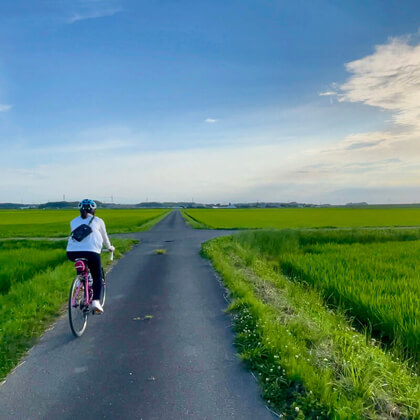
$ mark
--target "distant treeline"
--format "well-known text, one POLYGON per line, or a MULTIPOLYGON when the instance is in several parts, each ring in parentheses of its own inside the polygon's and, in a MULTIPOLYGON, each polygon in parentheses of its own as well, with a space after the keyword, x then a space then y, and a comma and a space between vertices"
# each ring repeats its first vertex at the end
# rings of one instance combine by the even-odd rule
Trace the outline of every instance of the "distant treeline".
MULTIPOLYGON (((420 203, 406 204, 377 204, 373 205, 366 202, 352 203, 348 203, 344 205, 319 204, 291 202, 261 202, 239 203, 230 203, 226 204, 216 203, 205 204, 192 202, 143 202, 136 204, 125 204, 107 203, 95 200, 99 208, 119 209, 138 208, 318 208, 334 207, 375 208, 420 208, 420 203)), ((78 207, 78 201, 59 201, 55 202, 49 202, 42 204, 0 203, 0 209, 73 209, 78 207)))

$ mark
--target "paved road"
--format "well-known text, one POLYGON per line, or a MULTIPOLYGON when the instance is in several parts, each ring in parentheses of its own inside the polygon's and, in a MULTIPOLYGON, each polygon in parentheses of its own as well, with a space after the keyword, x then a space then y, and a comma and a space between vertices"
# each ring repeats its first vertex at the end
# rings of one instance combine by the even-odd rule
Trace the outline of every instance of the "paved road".
POLYGON ((171 419, 274 419, 260 398, 258 386, 236 357, 230 318, 223 312, 227 305, 223 296, 224 291, 219 284, 209 263, 198 255, 201 243, 224 232, 193 230, 186 225, 179 212, 174 212, 149 231, 134 235, 142 241, 116 265, 107 278, 108 298, 104 315, 90 318, 86 334, 78 340, 71 335, 66 317, 61 318, 31 351, 23 364, 11 375, 0 389, 0 419, 72 419, 77 418, 162 420, 171 419), (159 248, 166 248, 167 255, 156 255, 154 251, 159 248), (148 320, 140 320, 147 315, 154 316, 148 320))

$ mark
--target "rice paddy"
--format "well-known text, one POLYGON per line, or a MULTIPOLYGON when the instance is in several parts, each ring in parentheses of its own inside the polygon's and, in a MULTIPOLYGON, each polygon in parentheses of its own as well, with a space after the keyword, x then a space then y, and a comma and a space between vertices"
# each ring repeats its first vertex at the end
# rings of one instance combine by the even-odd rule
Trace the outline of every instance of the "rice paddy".
POLYGON ((389 227, 404 226, 411 227, 420 226, 420 208, 278 208, 274 209, 192 209, 184 210, 184 215, 197 227, 217 229, 263 229, 304 228, 358 227, 389 227))
POLYGON ((211 259, 231 294, 231 304, 237 336, 236 343, 239 353, 258 378, 268 405, 285 418, 340 418, 363 419, 399 418, 410 419, 419 418, 420 384, 419 378, 420 342, 420 228, 420 210, 411 208, 327 209, 242 209, 186 210, 183 215, 194 228, 245 229, 232 237, 218 238, 203 245, 203 253, 211 259))
MULTIPOLYGON (((77 210, 0 210, 0 238, 12 238, 51 237, 65 237, 69 235, 70 229, 69 222, 80 214, 77 210)), ((148 228, 152 224, 168 213, 168 210, 162 209, 135 209, 123 210, 98 209, 96 215, 105 221, 108 233, 120 233, 140 231, 148 228)))
POLYGON ((23 282, 38 273, 54 267, 66 261, 67 260, 65 251, 66 241, 21 241, 0 241, 0 294, 7 294, 14 283, 23 282))
MULTIPOLYGON (((0 379, 4 377, 16 364, 52 320, 59 315, 68 296, 69 287, 74 274, 73 264, 67 260, 65 249, 67 241, 33 241, 9 240, 0 242, 0 379)), ((112 239, 117 251, 114 257, 118 258, 132 246, 135 241, 130 240, 112 239)), ((104 254, 103 261, 105 267, 109 262, 109 254, 104 254)))
MULTIPOLYGON (((231 292, 231 304, 237 336, 236 342, 240 356, 255 373, 260 382, 268 405, 286 418, 368 418, 372 419, 391 418, 409 419, 420 418, 420 383, 418 378, 420 357, 420 228, 387 228, 420 225, 420 210, 411 208, 399 209, 248 209, 186 210, 183 215, 197 228, 247 229, 235 235, 213 240, 203 246, 203 253, 210 258, 231 292)), ((57 313, 67 297, 69 282, 73 274, 72 265, 66 261, 64 241, 1 240, 0 245, 0 378, 10 370, 57 313)), ((66 211, 0 211, 0 237, 59 237, 68 235, 68 223, 78 212, 66 211)), ((105 220, 109 232, 124 232, 144 229, 167 214, 166 210, 100 210, 97 215, 105 220)), ((117 242, 117 251, 127 249, 132 243, 117 242)))
POLYGON ((335 231, 330 234, 321 231, 305 232, 288 231, 270 232, 248 232, 238 235, 236 240, 244 246, 250 247, 256 254, 264 256, 274 262, 276 269, 294 281, 302 282, 316 289, 323 296, 325 301, 346 311, 348 315, 355 319, 355 324, 362 325, 372 335, 401 354, 405 353, 420 362, 420 326, 418 322, 420 318, 420 231, 389 231, 353 231, 353 236, 346 231, 335 231))
MULTIPOLYGON (((65 237, 69 235, 69 221, 80 214, 76 211, 66 210, 14 210, 12 211, 0 211, 0 237, 5 238, 0 241, 0 379, 4 377, 16 364, 52 320, 60 313, 67 298, 69 287, 74 274, 74 266, 66 259, 66 240, 51 240, 47 238, 65 237), (41 240, 20 239, 21 238, 46 238, 41 240), (5 239, 14 237, 19 239, 5 239)), ((105 220, 108 233, 132 232, 147 229, 166 215, 168 210, 145 210, 98 210, 97 215, 105 220)), ((112 238, 112 243, 116 246, 115 258, 118 259, 125 252, 132 247, 135 241, 112 238)), ((102 258, 104 266, 109 265, 109 254, 104 254, 102 258)))
POLYGON ((395 418, 413 419, 419 417, 420 383, 418 377, 420 288, 419 290, 420 249, 419 232, 415 230, 398 230, 263 231, 245 232, 229 237, 218 238, 203 245, 203 251, 212 261, 231 293, 231 307, 237 333, 236 344, 241 357, 255 373, 262 387, 267 403, 284 418, 356 419, 368 418, 372 419, 395 418))

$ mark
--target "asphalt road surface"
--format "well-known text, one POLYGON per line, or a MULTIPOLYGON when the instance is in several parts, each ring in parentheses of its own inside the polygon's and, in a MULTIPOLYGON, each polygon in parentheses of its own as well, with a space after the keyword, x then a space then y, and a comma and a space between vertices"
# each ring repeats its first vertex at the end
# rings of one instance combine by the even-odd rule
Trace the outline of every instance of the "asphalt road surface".
POLYGON ((141 419, 145 420, 160 419, 250 419, 261 420, 274 418, 262 401, 259 388, 250 373, 245 370, 235 353, 230 317, 223 312, 227 306, 222 289, 210 264, 199 255, 200 243, 227 232, 192 230, 185 222, 179 212, 173 212, 149 231, 131 235, 142 241, 116 265, 107 277, 107 300, 104 315, 90 317, 86 333, 80 338, 73 338, 69 327, 67 315, 63 316, 29 353, 22 364, 10 375, 0 389, 0 419, 141 419), (165 255, 157 255, 154 250, 163 248, 167 251, 165 255))

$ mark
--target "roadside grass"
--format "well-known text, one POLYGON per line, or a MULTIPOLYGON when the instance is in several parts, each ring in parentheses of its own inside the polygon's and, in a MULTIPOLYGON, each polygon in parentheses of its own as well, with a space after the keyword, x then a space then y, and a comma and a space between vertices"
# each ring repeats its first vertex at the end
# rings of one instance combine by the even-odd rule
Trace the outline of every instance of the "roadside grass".
POLYGON ((271 259, 276 269, 295 281, 302 282, 316 288, 327 303, 338 306, 354 319, 354 325, 365 329, 367 333, 390 349, 399 357, 413 358, 414 363, 420 362, 420 327, 418 322, 420 318, 420 230, 357 230, 352 232, 342 231, 314 231, 310 232, 280 231, 245 232, 237 236, 237 240, 242 246, 250 248, 255 254, 271 259))
MULTIPOLYGON (((72 210, 0 210, 0 238, 67 237, 70 232, 70 221, 79 215, 78 211, 72 210)), ((164 209, 118 209, 114 210, 106 209, 98 209, 96 215, 103 218, 106 224, 108 233, 125 233, 146 230, 166 216, 171 211, 164 209)))
POLYGON ((198 223, 214 229, 260 229, 309 228, 360 227, 375 227, 420 226, 420 208, 278 208, 274 209, 187 209, 182 212, 198 223))
MULTIPOLYGON (((43 252, 47 255, 43 260, 45 265, 34 270, 29 269, 21 273, 19 281, 11 280, 11 285, 7 293, 0 295, 0 379, 4 379, 11 369, 15 367, 31 346, 35 344, 38 338, 57 316, 63 313, 67 299, 71 282, 75 274, 73 264, 66 261, 65 243, 55 242, 44 243, 40 241, 5 241, 0 243, 0 258, 5 249, 22 246, 23 256, 19 258, 9 260, 9 265, 21 265, 23 257, 28 259, 24 263, 29 267, 31 259, 25 251, 30 250, 38 255, 43 252), (47 254, 60 252, 62 257, 58 262, 54 259, 49 260, 47 254), (61 246, 61 250, 56 249, 56 247, 61 246)), ((138 241, 118 239, 113 238, 113 242, 116 248, 114 258, 118 259, 138 241)), ((111 263, 109 254, 105 253, 102 257, 104 267, 109 267, 111 263)))
POLYGON ((420 384, 416 374, 405 361, 396 360, 376 343, 367 339, 365 334, 357 332, 343 312, 327 307, 319 292, 304 283, 292 281, 280 272, 276 261, 268 259, 237 239, 236 236, 216 239, 203 244, 203 254, 211 260, 231 293, 231 303, 229 310, 233 313, 236 332, 236 343, 240 356, 256 374, 262 387, 264 397, 272 408, 287 418, 351 419, 364 418, 377 419, 382 418, 419 419, 420 384))

